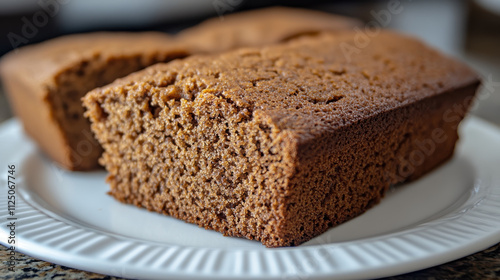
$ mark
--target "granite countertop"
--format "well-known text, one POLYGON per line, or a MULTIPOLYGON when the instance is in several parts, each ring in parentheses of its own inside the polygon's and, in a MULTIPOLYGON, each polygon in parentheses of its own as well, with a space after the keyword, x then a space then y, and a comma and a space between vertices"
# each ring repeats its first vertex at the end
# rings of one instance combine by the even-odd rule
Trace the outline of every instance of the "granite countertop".
MULTIPOLYGON (((500 242, 498 244, 478 253, 441 265, 415 272, 383 279, 400 280, 411 279, 500 279, 500 242)), ((0 279, 54 279, 58 280, 67 279, 71 279, 118 280, 123 278, 108 276, 90 272, 83 271, 47 262, 16 252, 16 257, 18 261, 14 272, 8 271, 7 266, 8 252, 5 247, 1 246, 0 257, 2 261, 3 268, 0 272, 0 279)))

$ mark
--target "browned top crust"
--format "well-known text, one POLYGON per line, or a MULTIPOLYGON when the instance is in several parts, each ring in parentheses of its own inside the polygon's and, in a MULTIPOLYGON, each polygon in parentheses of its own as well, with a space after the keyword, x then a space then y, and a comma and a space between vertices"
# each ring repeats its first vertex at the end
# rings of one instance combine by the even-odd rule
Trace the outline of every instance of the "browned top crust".
POLYGON ((217 52, 224 51, 241 47, 247 47, 258 46, 277 43, 281 42, 304 35, 310 35, 319 33, 323 31, 327 31, 350 30, 356 26, 360 26, 361 22, 357 19, 316 11, 295 8, 275 7, 231 14, 209 19, 196 26, 179 33, 179 39, 197 48, 197 52, 217 52))
MULTIPOLYGON (((25 85, 43 85, 47 87, 54 87, 57 76, 77 64, 97 58, 105 61, 112 58, 132 56, 143 54, 147 58, 147 54, 168 53, 186 53, 186 48, 180 45, 168 35, 160 32, 143 32, 139 33, 123 32, 97 32, 64 36, 33 45, 20 48, 13 51, 4 56, 0 62, 0 74, 4 77, 9 77, 9 73, 24 73, 17 78, 24 78, 25 85)), ((34 87, 32 92, 40 96, 46 95, 48 91, 40 87, 34 87)))
POLYGON ((443 55, 412 38, 388 31, 382 31, 372 38, 369 45, 363 48, 356 48, 356 33, 326 34, 312 38, 302 38, 289 43, 256 49, 250 48, 237 50, 220 55, 202 56, 198 55, 164 64, 158 64, 120 79, 109 85, 92 91, 84 98, 88 106, 96 101, 100 104, 117 94, 129 94, 128 98, 135 99, 145 95, 152 96, 152 101, 162 107, 169 100, 204 98, 205 93, 215 95, 244 109, 240 111, 253 116, 266 119, 274 127, 280 130, 288 130, 301 140, 311 139, 323 133, 391 109, 478 82, 476 74, 463 64, 443 55), (355 53, 347 51, 355 48, 355 53))

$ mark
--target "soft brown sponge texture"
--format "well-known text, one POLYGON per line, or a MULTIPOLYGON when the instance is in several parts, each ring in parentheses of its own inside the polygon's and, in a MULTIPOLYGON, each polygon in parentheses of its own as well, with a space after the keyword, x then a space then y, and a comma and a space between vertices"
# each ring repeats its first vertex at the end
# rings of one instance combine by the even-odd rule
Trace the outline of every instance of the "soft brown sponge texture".
POLYGON ((135 33, 104 32, 66 36, 15 50, 4 57, 0 64, 0 73, 14 111, 23 123, 26 131, 48 156, 65 168, 73 170, 89 170, 99 167, 98 160, 103 150, 90 132, 89 123, 83 116, 83 110, 80 100, 83 95, 96 87, 105 85, 119 78, 158 62, 165 62, 194 53, 213 53, 246 46, 258 46, 276 43, 296 37, 318 33, 325 30, 336 30, 349 29, 360 22, 350 18, 300 9, 284 8, 268 8, 224 16, 224 21, 216 18, 186 30, 176 37, 172 37, 166 34, 149 32, 135 33))
POLYGON ((38 44, 25 47, 11 52, 1 59, 0 74, 11 104, 17 117, 21 120, 28 135, 32 137, 46 154, 63 167, 72 170, 87 170, 97 168, 102 149, 91 133, 89 122, 83 116, 83 108, 80 100, 90 90, 107 84, 119 78, 158 62, 164 62, 187 55, 185 48, 176 43, 167 34, 151 32, 138 33, 103 32, 64 36, 38 44))
POLYGON ((390 185, 418 178, 451 157, 457 137, 457 126, 463 115, 463 111, 453 112, 454 105, 467 109, 479 83, 475 74, 461 63, 440 54, 414 39, 382 30, 367 46, 348 56, 345 51, 346 47, 356 47, 355 32, 304 38, 280 45, 239 50, 219 55, 192 57, 150 67, 87 94, 83 100, 95 134, 105 151, 100 161, 109 172, 110 194, 120 201, 172 216, 224 234, 258 240, 268 247, 291 246, 300 244, 364 212, 379 201, 390 185))

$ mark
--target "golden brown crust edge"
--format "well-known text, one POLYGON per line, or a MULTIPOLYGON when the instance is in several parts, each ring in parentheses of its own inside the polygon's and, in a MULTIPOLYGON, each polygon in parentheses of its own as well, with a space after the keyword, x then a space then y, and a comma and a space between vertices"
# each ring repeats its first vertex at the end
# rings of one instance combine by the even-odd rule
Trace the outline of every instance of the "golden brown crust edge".
POLYGON ((186 43, 196 49, 198 53, 213 53, 231 50, 242 47, 251 47, 269 45, 287 41, 294 38, 328 32, 351 30, 362 25, 362 22, 356 19, 313 10, 285 7, 272 7, 268 8, 235 13, 209 19, 195 26, 182 31, 177 35, 177 39, 186 43))
POLYGON ((295 172, 287 190, 284 215, 286 221, 280 229, 282 238, 278 241, 265 243, 267 247, 293 246, 298 245, 324 232, 333 226, 340 224, 363 213, 381 200, 390 186, 417 179, 432 171, 453 156, 455 145, 458 139, 457 128, 475 95, 479 82, 471 85, 436 96, 374 116, 339 130, 336 135, 327 135, 303 144, 299 146, 295 172), (462 108, 456 112, 452 112, 453 106, 462 108))

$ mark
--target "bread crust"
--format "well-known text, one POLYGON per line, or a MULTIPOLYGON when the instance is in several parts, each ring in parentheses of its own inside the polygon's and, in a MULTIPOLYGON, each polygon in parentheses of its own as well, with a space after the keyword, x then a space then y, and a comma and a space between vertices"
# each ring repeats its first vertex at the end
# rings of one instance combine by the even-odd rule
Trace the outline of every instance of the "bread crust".
POLYGON ((295 37, 317 33, 324 30, 339 30, 351 28, 360 22, 350 18, 323 13, 298 9, 276 7, 226 16, 224 21, 214 18, 194 27, 187 29, 175 38, 163 33, 151 32, 136 33, 104 32, 65 36, 35 45, 25 47, 15 50, 4 57, 0 64, 0 73, 14 111, 23 123, 25 130, 48 156, 65 168, 72 170, 91 170, 99 167, 98 162, 102 149, 90 131, 89 124, 83 115, 80 99, 87 92, 97 87, 106 85, 116 79, 158 62, 164 62, 194 53, 212 53, 245 46, 258 46, 276 43, 295 37))
POLYGON ((91 133, 89 123, 84 117, 80 99, 90 90, 107 84, 119 78, 158 62, 165 62, 175 58, 187 56, 187 50, 165 34, 153 32, 135 33, 121 32, 99 32, 65 36, 35 45, 25 47, 15 50, 3 57, 0 66, 2 81, 14 112, 22 122, 25 130, 29 136, 35 140, 43 152, 64 168, 72 170, 91 170, 99 167, 98 159, 102 153, 102 149, 91 133))
POLYGON ((263 48, 243 49, 219 55, 190 57, 184 60, 153 66, 86 94, 84 101, 94 132, 105 150, 101 162, 109 172, 110 193, 118 200, 172 216, 224 234, 258 240, 268 247, 294 246, 302 243, 327 230, 364 212, 379 201, 391 185, 419 178, 451 157, 457 140, 457 127, 472 99, 479 82, 476 75, 466 66, 431 49, 414 39, 383 30, 359 55, 348 58, 342 54, 341 45, 354 42, 356 33, 328 34, 263 48), (458 105, 463 110, 453 111, 458 105))
POLYGON ((274 44, 288 41, 297 38, 306 36, 314 36, 323 32, 332 32, 350 30, 362 26, 362 22, 357 19, 318 11, 286 7, 271 7, 262 9, 239 12, 227 15, 211 18, 193 27, 181 31, 178 35, 178 39, 193 47, 197 53, 211 53, 227 51, 242 47, 253 47, 274 44))

